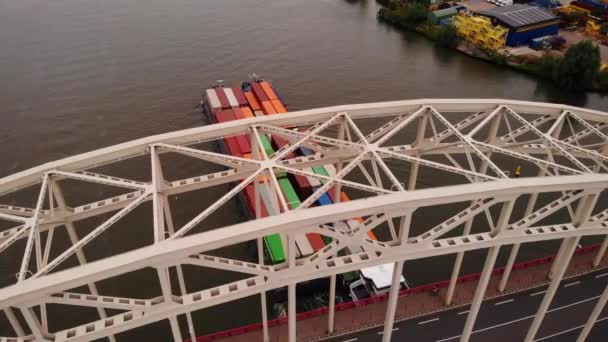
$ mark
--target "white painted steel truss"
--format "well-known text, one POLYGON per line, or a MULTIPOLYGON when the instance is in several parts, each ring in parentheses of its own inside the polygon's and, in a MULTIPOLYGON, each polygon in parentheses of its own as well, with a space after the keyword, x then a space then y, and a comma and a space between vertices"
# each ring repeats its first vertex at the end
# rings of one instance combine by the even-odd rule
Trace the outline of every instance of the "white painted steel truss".
MULTIPOLYGON (((149 137, 53 162, 0 179, 0 221, 13 224, 0 232, 0 251, 4 263, 15 263, 16 281, 0 289, 0 306, 13 330, 6 334, 23 341, 88 341, 117 334, 168 319, 175 341, 197 336, 192 312, 282 287, 289 286, 289 339, 295 339, 295 284, 385 263, 396 263, 384 337, 390 339, 399 279, 404 261, 458 253, 447 301, 451 299, 464 251, 490 249, 462 340, 468 339, 500 246, 515 245, 501 286, 504 290, 519 244, 564 239, 552 280, 558 282, 581 236, 608 235, 608 205, 597 200, 608 186, 608 113, 560 105, 504 100, 417 100, 331 107, 230 122, 149 137), (100 235, 113 234, 133 240, 127 233, 112 227, 150 201, 152 218, 145 223, 150 244, 87 262, 85 247, 98 242, 100 235), (200 226, 250 184, 255 184, 255 212, 260 216, 260 192, 265 189, 278 215, 210 230, 200 226), (279 233, 286 245, 286 262, 267 266, 262 258, 242 260, 217 255, 218 249, 257 241, 260 250, 262 236, 279 233), (126 273, 154 269, 160 289, 154 296, 142 298, 105 295, 97 288, 100 282, 119 284, 126 273), (215 202, 201 208, 190 202, 177 204, 196 207, 197 215, 176 227, 170 199, 193 191, 223 191, 215 202), (243 279, 202 289, 188 291, 186 265, 239 273, 243 279), (319 180, 321 185, 293 211, 277 180, 284 173, 319 180), (47 311, 48 305, 97 309, 97 319, 53 331, 47 311), (180 155, 217 166, 213 171, 170 181, 164 174, 174 165, 161 161, 164 154, 180 155), (109 197, 71 206, 66 199, 67 182, 82 182, 120 190, 109 197), (240 134, 248 134, 253 149, 251 158, 237 157, 199 146, 240 134), (152 170, 147 182, 99 173, 125 161, 145 163, 152 170), (314 232, 332 238, 333 242, 312 255, 296 257, 295 236, 314 232), (437 224, 421 231, 415 213, 426 207, 460 208, 437 224), (313 208, 314 202, 327 191, 338 193, 352 189, 354 201, 313 208), (271 155, 263 147, 262 135, 282 137, 289 143, 271 155), (62 230, 68 234, 70 245, 56 247, 54 239, 62 230), (33 198, 31 207, 14 203, 22 192, 33 198), (328 176, 312 172, 310 167, 335 166, 328 176), (289 157, 300 146, 314 150, 312 155, 289 157), (370 239, 367 232, 384 230, 388 232, 378 241, 370 239), (95 220, 97 225, 79 232, 80 222, 95 220), (187 319, 188 332, 181 332, 177 318, 187 319), (517 166, 522 166, 522 177, 514 178, 517 166), (562 222, 552 220, 561 211, 562 222), (429 184, 428 175, 438 182, 429 184), (67 261, 75 257, 78 265, 67 261), (338 225, 347 220, 354 224, 338 225)), ((547 308, 542 306, 527 340, 532 340, 547 308)), ((544 302, 548 307, 553 295, 550 288, 544 302)))

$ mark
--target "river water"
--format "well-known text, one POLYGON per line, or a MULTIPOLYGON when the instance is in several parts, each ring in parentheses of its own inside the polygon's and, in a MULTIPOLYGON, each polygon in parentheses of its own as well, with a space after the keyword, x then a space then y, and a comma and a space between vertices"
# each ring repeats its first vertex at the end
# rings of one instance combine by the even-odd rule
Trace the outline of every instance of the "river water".
MULTIPOLYGON (((608 100, 596 94, 571 94, 522 74, 439 48, 418 35, 399 31, 378 22, 375 17, 378 7, 374 1, 319 0, 315 1, 291 0, 173 0, 92 0, 22 1, 0 0, 0 177, 52 160, 153 134, 204 124, 198 106, 201 90, 221 78, 228 84, 237 84, 253 72, 273 82, 291 110, 342 104, 420 98, 505 98, 564 103, 608 111, 608 100)), ((257 320, 259 309, 243 310, 237 305, 207 311, 198 332, 203 333, 257 320)), ((438 266, 436 271, 424 263, 407 268, 415 284, 445 278, 448 268, 438 266)), ((478 271, 480 262, 469 262, 466 271, 478 271)), ((166 333, 166 324, 159 329, 166 333)))

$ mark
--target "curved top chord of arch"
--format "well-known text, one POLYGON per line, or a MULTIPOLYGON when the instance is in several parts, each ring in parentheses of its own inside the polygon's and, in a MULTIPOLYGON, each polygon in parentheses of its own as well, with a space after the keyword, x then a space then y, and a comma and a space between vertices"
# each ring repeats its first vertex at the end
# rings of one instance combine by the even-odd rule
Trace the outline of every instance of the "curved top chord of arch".
POLYGON ((0 179, 0 223, 0 253, 15 260, 15 278, 0 289, 0 308, 8 316, 15 334, 24 340, 83 341, 106 337, 168 318, 175 330, 177 315, 187 314, 191 326, 191 312, 295 283, 381 264, 516 243, 534 242, 577 236, 608 234, 608 208, 599 198, 608 185, 608 113, 561 105, 518 101, 473 99, 469 100, 412 100, 320 108, 201 127, 144 138, 45 164, 0 179), (282 214, 213 229, 201 229, 202 224, 252 183, 264 189, 282 214), (284 263, 272 265, 220 256, 219 249, 251 242, 276 232, 282 236, 288 252, 284 263), (156 295, 138 298, 103 291, 99 282, 121 283, 126 273, 152 270, 157 280, 156 295), (295 209, 290 208, 276 181, 283 174, 316 178, 321 185, 295 209), (241 280, 199 289, 187 289, 182 265, 239 273, 241 280), (86 307, 97 309, 98 319, 56 327, 44 308, 53 304, 75 309, 86 307), (89 263, 84 252, 99 242, 103 236, 137 240, 136 247, 111 251, 89 263), (296 257, 295 236, 314 232, 331 238, 332 242, 312 255, 296 257), (232 156, 219 151, 213 141, 245 134, 250 138, 252 156, 232 156), (171 168, 181 164, 166 160, 169 155, 215 166, 184 178, 171 179, 171 168), (419 210, 444 206, 459 209, 424 230, 415 215, 419 210), (170 199, 210 189, 222 189, 216 201, 204 207, 170 199), (314 208, 314 201, 329 190, 339 194, 341 190, 356 192, 355 201, 314 208), (129 216, 146 212, 148 220, 130 222, 141 226, 136 239, 126 229, 110 229, 129 216), (194 206, 197 214, 180 224, 173 223, 176 206, 194 206), (288 144, 274 153, 262 148, 264 135, 283 138, 288 144), (177 268, 180 292, 172 291, 170 269, 177 268), (334 166, 328 176, 312 173, 311 166, 334 166), (312 150, 312 155, 295 157, 290 153, 303 146, 312 150), (379 240, 368 239, 367 232, 382 229, 387 233, 379 240), (28 325, 24 328, 14 316, 12 307, 19 309, 28 325), (475 220, 475 233, 456 229, 475 220), (135 177, 125 177, 123 170, 143 170, 135 177), (74 194, 92 201, 74 204, 74 194), (54 237, 63 234, 69 243, 55 242, 54 237), (557 212, 563 213, 561 222, 552 219, 557 212), (89 294, 83 294, 81 286, 87 286, 89 294), (109 317, 108 309, 120 311, 109 317), (111 196, 94 198, 99 192, 111 196), (337 224, 351 219, 351 225, 337 224), (41 306, 40 314, 32 309, 41 306))

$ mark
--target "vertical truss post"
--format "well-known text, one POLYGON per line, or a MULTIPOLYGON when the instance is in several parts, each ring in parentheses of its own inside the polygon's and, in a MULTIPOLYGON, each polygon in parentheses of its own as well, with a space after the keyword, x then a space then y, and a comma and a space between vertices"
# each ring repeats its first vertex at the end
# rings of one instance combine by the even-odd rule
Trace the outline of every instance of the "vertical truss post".
MULTIPOLYGON (((29 265, 33 246, 35 241, 38 248, 39 244, 39 240, 38 221, 43 207, 49 179, 49 175, 45 173, 42 183, 40 191, 38 196, 37 203, 34 214, 28 223, 30 231, 29 230, 28 238, 23 256, 18 278, 18 282, 25 280, 26 275, 29 265)), ((40 249, 36 248, 37 255, 40 249)), ((38 262, 38 255, 35 256, 38 262)), ((39 263, 37 266, 40 267, 39 263)))
MULTIPOLYGON (((488 253, 470 309, 461 337, 460 341, 464 342, 468 341, 472 333, 487 287, 500 249, 499 245, 490 248, 488 253)), ((504 203, 501 210, 496 229, 492 234, 494 236, 501 233, 507 226, 515 203, 515 198, 504 203)))
MULTIPOLYGON (((426 127, 428 120, 428 111, 423 115, 421 116, 421 120, 417 129, 416 142, 415 144, 418 145, 424 141, 425 131, 426 131, 426 127)), ((408 190, 412 191, 416 189, 417 178, 419 167, 419 162, 416 162, 411 165, 410 170, 410 175, 408 183, 408 190)), ((419 158, 419 154, 415 156, 419 158)))
POLYGON ((593 264, 593 268, 598 267, 598 266, 603 258, 608 247, 608 236, 606 236, 603 242, 594 259, 593 264))
POLYGON ((25 333, 23 329, 12 308, 8 307, 4 309, 5 314, 10 324, 16 335, 20 337, 25 336, 25 333))
POLYGON ((32 333, 36 339, 36 341, 42 342, 47 341, 42 330, 41 324, 34 312, 31 308, 26 307, 20 309, 32 333))
MULTIPOLYGON (((502 292, 505 290, 511 272, 519 251, 521 244, 518 243, 513 245, 509 255, 509 257, 499 283, 499 291, 502 292)), ((528 216, 532 213, 536 203, 538 197, 538 193, 533 193, 528 201, 527 207, 524 214, 524 218, 528 216)), ((545 171, 539 171, 539 176, 543 175, 545 171)))
MULTIPOLYGON (((331 334, 334 332, 335 322, 335 306, 336 284, 336 275, 332 274, 330 277, 329 298, 328 309, 328 333, 331 334)), ((344 140, 345 136, 345 131, 348 127, 344 118, 342 118, 338 132, 338 140, 344 140)), ((337 182, 334 187, 335 187, 335 195, 334 197, 338 203, 341 202, 341 183, 337 182)), ((341 159, 337 163, 336 174, 338 174, 342 171, 343 163, 341 159)))
POLYGON ((329 298, 328 319, 328 333, 331 334, 334 332, 335 309, 335 303, 336 281, 336 275, 332 275, 331 277, 330 275, 330 288, 329 290, 330 294, 329 298))
MULTIPOLYGON (((175 228, 172 215, 169 199, 166 195, 164 195, 163 202, 163 206, 165 213, 165 217, 167 225, 167 230, 170 236, 175 233, 175 228)), ((180 292, 182 296, 187 294, 187 290, 182 265, 175 265, 176 268, 179 286, 180 292)), ((196 341, 196 337, 197 337, 193 321, 191 312, 187 312, 186 316, 189 334, 192 341, 196 341)))
MULTIPOLYGON (((290 283, 288 286, 288 342, 296 342, 296 283, 290 283)), ((295 240, 292 234, 287 234, 288 248, 288 264, 290 269, 294 269, 296 265, 295 266, 296 256, 296 249, 295 240)))
MULTIPOLYGON (((500 281, 498 291, 503 292, 506 288, 512 269, 517 257, 521 244, 514 244, 510 252, 509 257, 500 281)), ((565 121, 565 113, 563 113, 556 121, 553 125, 548 132, 553 138, 557 139, 561 133, 563 125, 565 121)), ((532 212, 534 208, 538 198, 539 193, 534 193, 530 195, 524 216, 524 217, 529 216, 532 212)), ((536 177, 543 177, 546 173, 546 169, 541 168, 538 173, 536 177)))
MULTIPOLYGON (((161 267, 157 269, 158 275, 163 296, 166 303, 172 302, 173 301, 170 281, 168 269, 165 267, 161 267)), ((182 337, 180 329, 177 321, 176 316, 171 316, 169 319, 170 324, 174 341, 179 342, 183 342, 182 337)))
POLYGON ((382 342, 390 342, 393 328, 396 309, 400 286, 400 280, 402 275, 404 262, 400 261, 394 264, 392 279, 392 282, 389 294, 389 298, 387 306, 387 311, 385 321, 382 342))
MULTIPOLYGON (((68 209, 62 189, 59 185, 55 180, 51 180, 52 185, 51 188, 53 192, 52 195, 55 199, 57 203, 58 208, 64 211, 68 209)), ((76 232, 74 224, 70 221, 66 221, 64 222, 71 244, 75 245, 79 240, 78 236, 76 232)), ((78 261, 80 265, 85 265, 87 261, 86 257, 82 249, 77 249, 75 252, 78 261)), ((96 286, 94 282, 92 282, 87 284, 90 293, 94 295, 98 295, 99 293, 96 286)), ((97 307, 97 311, 101 319, 104 319, 108 317, 105 309, 97 307)), ((115 335, 111 335, 107 338, 112 342, 116 342, 115 335)))
POLYGON ((560 265, 554 277, 553 278, 540 306, 524 341, 529 342, 533 341, 551 302, 557 290, 576 247, 581 237, 573 237, 564 240, 563 244, 565 248, 566 257, 560 265))
POLYGON ((581 332, 576 341, 579 342, 584 342, 587 338, 593 327, 597 319, 601 313, 605 306, 608 301, 608 286, 606 286, 601 296, 598 300, 584 327, 581 332))
MULTIPOLYGON (((152 145, 150 147, 151 162, 153 195, 153 214, 154 236, 154 242, 157 243, 165 239, 166 228, 165 223, 164 202, 167 198, 163 194, 163 186, 164 180, 161 163, 156 150, 156 146, 152 145)), ((171 281, 167 267, 156 268, 157 270, 163 296, 166 303, 173 301, 172 294, 171 281)), ((171 316, 169 320, 174 340, 178 342, 182 342, 182 336, 176 316, 171 316)))
MULTIPOLYGON (((487 121, 492 120, 488 136, 488 141, 490 144, 495 143, 499 126, 503 115, 501 106, 495 110, 474 129, 469 134, 469 136, 473 136, 477 130, 484 126, 487 121)), ((445 302, 446 305, 451 305, 456 284, 457 279, 459 275, 464 256, 464 252, 458 252, 456 258, 451 275, 450 281, 446 295, 445 302)), ((489 165, 488 161, 493 153, 488 151, 486 160, 483 160, 478 173, 485 174, 489 165)), ((472 228, 474 217, 471 217, 465 224, 463 235, 468 235, 472 228)), ((471 205, 475 204, 471 201, 471 205)))
MULTIPOLYGON (((451 305, 456 284, 457 279, 459 275, 460 270, 464 255, 464 252, 458 252, 455 261, 450 279, 450 281, 446 295, 445 301, 445 305, 451 305)), ((472 229, 473 218, 472 218, 466 222, 464 228, 463 235, 468 235, 472 229)))
MULTIPOLYGON (((390 288, 385 321, 382 342, 390 342, 393 328, 397 304, 401 282, 400 282, 403 271, 404 261, 399 261, 394 263, 391 287, 390 288)), ((402 220, 399 235, 399 240, 401 245, 404 246, 407 242, 409 236, 409 232, 413 211, 408 211, 402 220)))
MULTIPOLYGON (((266 291, 262 291, 260 294, 263 335, 263 342, 268 342, 269 340, 267 305, 266 291)), ((261 218, 261 199, 257 179, 254 179, 254 205, 255 219, 261 218)), ((250 136, 250 141, 252 149, 252 155, 254 160, 260 160, 260 154, 258 141, 254 131, 250 136)), ((263 237, 259 237, 257 241, 258 261, 260 265, 264 265, 263 237)))
MULTIPOLYGON (((557 269, 545 294, 537 313, 524 341, 529 342, 533 341, 556 292, 569 264, 573 254, 581 238, 580 236, 564 239, 562 244, 563 248, 563 255, 557 269)), ((579 227, 587 221, 590 215, 600 194, 594 193, 581 198, 580 202, 575 214, 575 218, 572 223, 575 227, 579 227)))

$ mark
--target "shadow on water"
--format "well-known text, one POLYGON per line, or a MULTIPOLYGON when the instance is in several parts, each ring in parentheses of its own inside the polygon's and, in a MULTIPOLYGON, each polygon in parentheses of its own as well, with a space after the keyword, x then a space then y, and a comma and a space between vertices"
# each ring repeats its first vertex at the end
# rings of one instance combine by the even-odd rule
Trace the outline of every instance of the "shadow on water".
POLYGON ((584 92, 567 91, 552 83, 547 81, 538 80, 534 91, 534 95, 545 98, 547 102, 565 104, 580 107, 586 107, 588 100, 588 94, 584 92))
POLYGON ((454 52, 453 50, 434 44, 433 47, 433 54, 437 63, 441 65, 448 65, 453 63, 457 61, 458 56, 454 52))
POLYGON ((368 1, 369 0, 343 0, 347 3, 353 5, 358 5, 362 8, 366 8, 369 6, 368 1))

